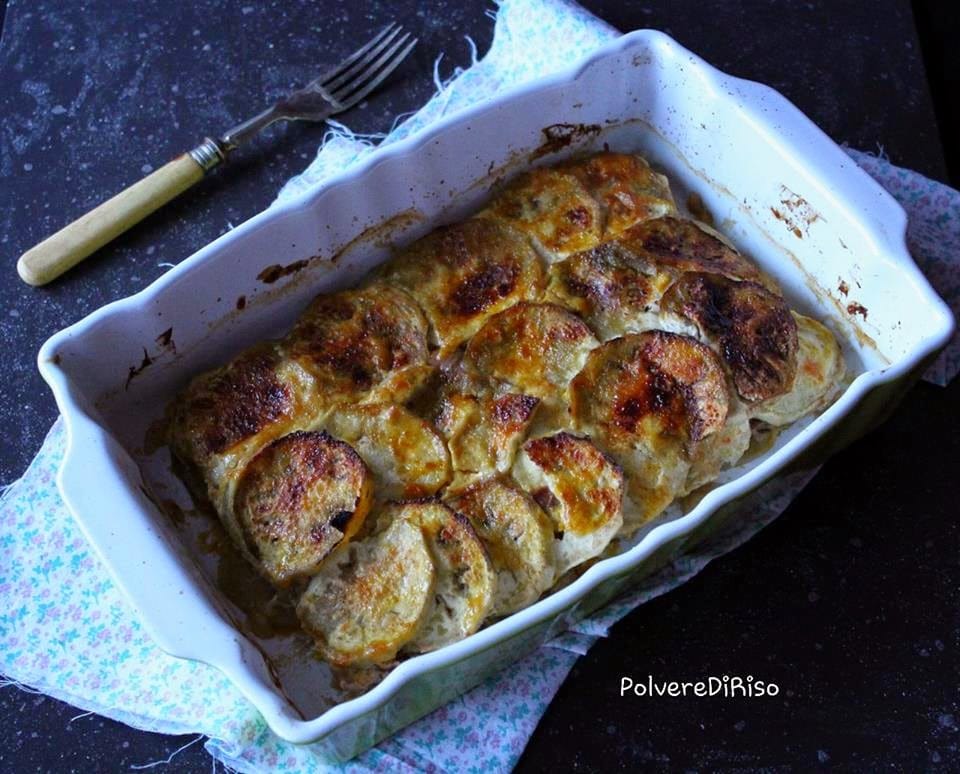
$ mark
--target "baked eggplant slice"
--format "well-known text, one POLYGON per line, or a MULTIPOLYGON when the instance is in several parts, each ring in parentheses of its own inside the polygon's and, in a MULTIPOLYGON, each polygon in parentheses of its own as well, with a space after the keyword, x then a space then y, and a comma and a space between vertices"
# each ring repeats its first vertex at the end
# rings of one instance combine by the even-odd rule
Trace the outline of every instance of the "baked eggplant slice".
MULTIPOLYGON (((689 272, 717 274, 736 280, 748 280, 765 284, 773 282, 763 276, 757 267, 727 243, 694 221, 673 217, 664 217, 644 222, 625 231, 618 240, 624 248, 634 254, 637 258, 678 275, 689 272)), ((777 292, 775 286, 770 289, 777 292)))
POLYGON ((583 370, 573 381, 571 387, 573 417, 577 426, 592 435, 605 450, 614 456, 626 473, 631 504, 630 522, 638 518, 641 523, 658 515, 685 487, 696 446, 723 427, 728 414, 729 396, 726 377, 718 358, 709 347, 688 336, 660 331, 649 331, 612 340, 592 352, 583 370))
POLYGON ((249 461, 239 478, 233 503, 233 515, 242 533, 244 546, 267 579, 280 588, 288 586, 295 580, 314 574, 328 555, 358 530, 370 509, 373 493, 373 479, 362 459, 349 445, 323 432, 296 431, 270 443, 249 461))
POLYGON ((673 275, 658 270, 655 265, 630 250, 618 241, 609 241, 589 250, 574 254, 550 267, 547 299, 560 304, 582 316, 603 342, 621 335, 662 327, 658 303, 664 292, 674 279, 673 275))
POLYGON ((311 375, 294 363, 284 360, 278 348, 272 344, 262 344, 248 350, 226 366, 197 376, 174 402, 169 429, 169 440, 173 453, 184 463, 200 474, 206 483, 208 496, 215 506, 221 505, 221 494, 240 463, 271 440, 294 427, 307 423, 315 416, 317 388, 311 375))
POLYGON ((490 613, 491 617, 501 617, 523 608, 537 600, 542 593, 552 585, 554 579, 552 522, 543 510, 508 477, 497 476, 480 481, 453 495, 446 501, 452 508, 467 517, 486 549, 496 576, 496 588, 490 613))
POLYGON ((703 339, 715 346, 732 375, 738 393, 747 402, 763 401, 790 392, 797 369, 798 334, 796 322, 785 300, 754 281, 736 281, 719 274, 693 272, 684 275, 667 291, 661 303, 663 309, 685 317, 697 325, 703 339))
POLYGON ((450 480, 449 454, 443 440, 430 424, 401 406, 393 404, 366 404, 349 408, 343 407, 326 418, 322 425, 334 436, 350 444, 373 472, 376 483, 375 496, 378 501, 432 495, 450 480))
POLYGON ((589 352, 599 344, 590 329, 580 318, 557 304, 519 303, 490 318, 470 341, 466 348, 464 362, 478 372, 506 383, 523 393, 556 404, 566 402, 568 383, 581 369, 589 352))
POLYGON ((532 239, 539 251, 549 261, 559 260, 566 255, 595 246, 603 238, 603 221, 600 205, 575 175, 555 167, 541 167, 520 175, 495 197, 479 216, 509 223, 532 239))
POLYGON ((480 539, 466 518, 438 500, 425 500, 396 503, 390 506, 381 517, 386 523, 407 522, 420 528, 428 546, 436 572, 436 582, 431 606, 418 633, 404 648, 409 652, 427 652, 460 640, 476 631, 490 612, 495 592, 496 576, 480 539))
POLYGON ((623 478, 620 468, 589 439, 562 432, 529 440, 522 447, 513 469, 513 478, 551 518, 554 534, 554 567, 557 578, 576 565, 600 554, 622 526, 623 478))
POLYGON ((519 445, 525 437, 539 403, 536 397, 515 393, 508 393, 495 397, 490 394, 474 395, 454 392, 443 397, 441 409, 435 424, 447 441, 456 484, 478 477, 484 477, 508 471, 512 465, 519 445))
POLYGON ((312 302, 283 343, 283 353, 315 376, 319 387, 318 399, 325 405, 338 405, 362 402, 403 402, 432 371, 428 355, 428 325, 417 303, 402 290, 378 282, 364 288, 322 295, 312 302))
POLYGON ((667 178, 651 169, 646 160, 636 155, 605 152, 560 167, 576 177, 599 205, 603 221, 603 241, 614 238, 632 225, 677 212, 667 178))
POLYGON ((819 322, 798 313, 792 313, 797 328, 798 346, 796 375, 791 388, 783 394, 750 406, 750 416, 776 426, 787 425, 812 412, 823 409, 831 401, 844 375, 845 365, 838 342, 831 332, 819 322))
POLYGON ((409 246, 380 270, 382 279, 407 291, 422 307, 432 327, 432 343, 440 348, 439 357, 445 357, 475 333, 489 317, 519 301, 536 298, 543 292, 544 278, 540 260, 524 236, 506 224, 486 219, 473 219, 440 228, 409 246))
POLYGON ((385 530, 362 541, 350 543, 330 556, 310 582, 297 604, 297 614, 304 630, 313 637, 318 654, 325 660, 338 667, 361 667, 389 663, 418 632, 433 609, 436 574, 432 557, 422 530, 413 522, 400 519, 389 524, 385 530))

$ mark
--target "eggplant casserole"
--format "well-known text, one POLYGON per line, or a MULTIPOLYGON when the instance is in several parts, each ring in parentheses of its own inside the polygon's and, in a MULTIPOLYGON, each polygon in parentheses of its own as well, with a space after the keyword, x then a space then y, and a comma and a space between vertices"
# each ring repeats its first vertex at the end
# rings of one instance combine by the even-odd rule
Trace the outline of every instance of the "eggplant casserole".
POLYGON ((845 368, 836 339, 823 325, 791 310, 774 281, 706 224, 681 217, 666 180, 638 156, 605 153, 522 174, 471 219, 440 228, 402 250, 356 288, 316 297, 285 338, 256 345, 223 367, 195 378, 172 406, 169 442, 175 457, 196 475, 233 542, 257 572, 295 602, 302 628, 314 638, 318 654, 335 667, 388 667, 400 658, 445 646, 527 605, 685 496, 742 459, 756 430, 783 426, 825 407, 836 393, 845 368))

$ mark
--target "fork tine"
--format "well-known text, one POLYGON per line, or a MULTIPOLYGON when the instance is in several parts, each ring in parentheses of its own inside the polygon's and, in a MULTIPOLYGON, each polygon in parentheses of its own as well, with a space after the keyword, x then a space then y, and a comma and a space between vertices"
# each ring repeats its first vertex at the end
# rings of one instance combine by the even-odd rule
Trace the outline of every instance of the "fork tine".
POLYGON ((332 68, 309 83, 305 88, 311 88, 319 86, 341 75, 345 69, 349 67, 372 48, 381 42, 385 36, 402 28, 394 22, 391 22, 368 42, 345 59, 332 68))
POLYGON ((363 99, 396 69, 409 54, 418 42, 417 38, 412 39, 398 54, 393 54, 405 42, 409 35, 408 33, 387 52, 362 76, 341 91, 335 98, 338 102, 342 103, 344 109, 351 107, 363 99), (352 91, 359 88, 365 80, 373 75, 377 76, 358 91, 352 91), (386 66, 377 74, 377 70, 386 62, 386 66))
POLYGON ((322 87, 331 93, 340 88, 343 84, 348 83, 366 70, 370 65, 386 48, 392 44, 403 28, 399 24, 389 34, 378 42, 376 46, 365 52, 362 58, 358 60, 346 69, 331 81, 324 81, 322 87))

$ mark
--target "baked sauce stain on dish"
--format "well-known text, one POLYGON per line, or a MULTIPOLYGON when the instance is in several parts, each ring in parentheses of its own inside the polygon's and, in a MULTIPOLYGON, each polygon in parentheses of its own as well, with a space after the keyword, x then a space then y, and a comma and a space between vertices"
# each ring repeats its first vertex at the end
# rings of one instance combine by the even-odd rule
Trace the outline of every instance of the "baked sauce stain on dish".
POLYGON ((403 230, 425 220, 424 214, 415 208, 408 208, 380 222, 364 229, 360 233, 338 248, 329 259, 330 263, 336 265, 342 258, 350 253, 358 246, 370 242, 379 247, 389 247, 395 232, 403 230))
POLYGON ((257 276, 257 280, 267 284, 272 284, 284 277, 294 274, 309 265, 309 259, 302 259, 286 265, 275 264, 265 267, 257 276))
POLYGON ((865 320, 867 320, 868 314, 868 309, 859 302, 854 301, 848 304, 846 308, 847 313, 851 315, 860 315, 865 320))
POLYGON ((173 328, 171 327, 166 330, 156 337, 155 341, 159 349, 164 350, 168 350, 174 354, 176 354, 176 345, 173 339, 173 328))
POLYGON ((154 361, 150 356, 145 348, 143 348, 143 358, 141 362, 138 366, 130 366, 124 386, 124 390, 128 389, 133 379, 143 373, 154 361))
POLYGON ((558 151, 569 146, 574 143, 578 143, 587 138, 598 135, 603 127, 597 124, 579 124, 559 123, 544 127, 541 131, 545 140, 528 157, 533 160, 558 151))
POLYGON ((803 233, 797 225, 792 220, 789 216, 783 213, 775 207, 770 207, 771 211, 775 218, 785 223, 790 231, 798 238, 803 239, 803 233))
POLYGON ((234 622, 242 629, 261 639, 268 639, 292 634, 301 631, 291 599, 271 586, 269 582, 251 570, 251 566, 234 546, 209 503, 190 494, 194 507, 185 509, 172 499, 153 497, 145 487, 140 489, 182 535, 189 520, 201 520, 203 528, 196 535, 195 542, 202 553, 215 556, 217 560, 215 586, 244 615, 244 620, 234 622))
POLYGON ((804 198, 784 185, 780 185, 781 197, 779 202, 783 209, 771 207, 771 211, 776 218, 784 223, 797 238, 803 239, 805 235, 809 236, 809 227, 818 220, 825 220, 804 198))

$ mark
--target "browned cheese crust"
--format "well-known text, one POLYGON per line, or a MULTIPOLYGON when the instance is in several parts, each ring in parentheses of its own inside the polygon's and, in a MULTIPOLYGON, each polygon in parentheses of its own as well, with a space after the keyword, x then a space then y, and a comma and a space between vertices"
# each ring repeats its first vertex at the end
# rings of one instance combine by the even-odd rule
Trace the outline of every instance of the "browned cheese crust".
POLYGON ((520 175, 493 199, 481 216, 507 221, 529 235, 549 260, 554 261, 576 252, 593 248, 602 241, 609 240, 633 224, 676 211, 666 178, 650 169, 646 161, 634 155, 603 153, 554 167, 538 168, 520 175))
POLYGON ((745 279, 759 282, 764 281, 758 268, 731 247, 693 222, 675 217, 664 217, 647 221, 631 228, 620 236, 621 245, 640 259, 676 273, 699 272, 718 274, 734 279, 745 279))
POLYGON ((320 399, 329 405, 362 401, 405 400, 429 374, 427 337, 428 325, 417 303, 403 291, 385 284, 375 283, 362 289, 345 291, 317 297, 299 320, 283 344, 284 353, 314 375, 318 382, 320 399))
POLYGON ((580 369, 588 354, 598 343, 591 330, 580 318, 555 304, 519 303, 491 318, 470 341, 465 351, 465 361, 480 373, 506 383, 525 394, 556 403, 565 402, 568 383, 580 369))
POLYGON ((623 523, 622 508, 624 489, 622 472, 615 462, 605 454, 589 439, 563 431, 529 440, 524 444, 513 469, 513 477, 553 521, 555 539, 554 546, 555 571, 558 577, 574 566, 600 554, 619 530, 623 523))
POLYGON ((753 281, 739 282, 720 275, 694 272, 684 275, 665 293, 662 307, 680 314, 694 322, 705 338, 716 346, 730 371, 739 395, 748 402, 760 401, 784 394, 791 389, 796 374, 798 342, 797 325, 785 300, 753 281))
POLYGON ((615 239, 551 265, 549 272, 548 298, 583 316, 601 339, 605 340, 630 332, 636 332, 654 327, 658 323, 657 304, 661 296, 672 280, 672 276, 659 271, 654 264, 615 239))
POLYGON ((593 155, 585 159, 573 162, 566 167, 582 184, 599 205, 603 220, 603 238, 607 240, 617 237, 621 232, 635 224, 676 212, 667 178, 651 169, 646 160, 636 155, 605 152, 593 155))
POLYGON ((181 456, 199 465, 211 455, 224 452, 255 435, 268 426, 291 416, 295 405, 295 397, 290 386, 283 382, 276 371, 281 359, 274 348, 268 345, 250 350, 225 367, 198 377, 180 397, 176 405, 173 424, 175 448, 181 456))
POLYGON ((402 288, 420 303, 432 327, 433 343, 439 347, 441 357, 446 356, 474 334, 489 317, 519 301, 537 298, 543 290, 544 278, 540 261, 525 237, 505 224, 485 219, 473 219, 440 228, 409 246, 381 270, 383 280, 402 288))
POLYGON ((642 522, 656 516, 684 489, 693 454, 700 442, 723 427, 729 406, 726 378, 717 357, 707 346, 688 336, 658 331, 649 331, 612 340, 595 350, 571 386, 573 415, 578 426, 594 435, 601 446, 612 454, 625 469, 632 505, 641 512, 629 516, 642 522))
POLYGON ((234 501, 234 514, 243 532, 247 547, 269 580, 281 587, 289 585, 295 579, 313 574, 327 555, 343 541, 353 535, 364 521, 372 501, 373 482, 365 463, 349 445, 333 438, 326 433, 297 431, 272 442, 248 463, 239 481, 234 501))

